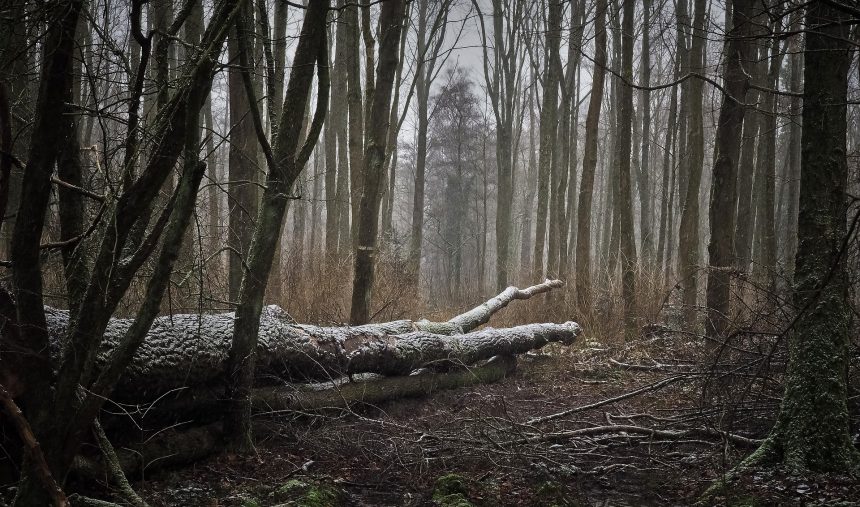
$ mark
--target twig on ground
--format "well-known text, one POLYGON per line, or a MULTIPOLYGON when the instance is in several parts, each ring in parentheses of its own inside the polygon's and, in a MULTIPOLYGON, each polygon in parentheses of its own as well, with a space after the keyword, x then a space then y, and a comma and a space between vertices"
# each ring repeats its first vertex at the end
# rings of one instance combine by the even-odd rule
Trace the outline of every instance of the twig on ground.
POLYGON ((681 375, 671 377, 627 393, 614 397, 549 415, 535 418, 529 420, 524 424, 531 425, 538 424, 570 415, 576 413, 596 408, 633 397, 641 394, 659 389, 665 386, 690 377, 681 375))

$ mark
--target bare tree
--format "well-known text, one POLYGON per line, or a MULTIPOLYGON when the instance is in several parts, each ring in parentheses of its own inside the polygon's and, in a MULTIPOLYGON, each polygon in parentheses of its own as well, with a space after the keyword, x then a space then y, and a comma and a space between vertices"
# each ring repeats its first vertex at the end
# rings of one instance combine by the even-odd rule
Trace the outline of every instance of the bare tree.
POLYGON ((579 194, 577 218, 576 265, 576 278, 578 302, 581 308, 588 308, 592 302, 589 296, 591 285, 592 206, 595 174, 598 163, 598 127, 603 97, 607 56, 606 52, 607 36, 605 22, 608 5, 606 0, 597 0, 595 20, 595 53, 592 86, 585 126, 586 135, 584 145, 583 166, 579 194))
POLYGON ((529 14, 529 2, 521 1, 507 2, 500 0, 492 0, 492 43, 489 38, 485 24, 485 18, 479 4, 473 0, 473 4, 478 12, 482 35, 483 67, 487 93, 491 102, 496 128, 496 156, 498 189, 497 196, 497 210, 495 227, 497 247, 496 258, 496 285, 500 290, 508 285, 510 262, 511 223, 513 196, 513 182, 515 155, 513 148, 514 138, 514 124, 517 102, 521 94, 522 71, 524 63, 525 24, 529 14), (493 48, 491 57, 489 46, 493 48))
MULTIPOLYGON (((540 147, 538 165, 537 211, 533 271, 536 278, 542 277, 544 273, 544 264, 547 229, 547 215, 550 202, 550 188, 553 172, 557 170, 557 164, 553 164, 557 124, 559 80, 559 55, 561 32, 562 4, 554 0, 548 0, 546 15, 547 25, 544 52, 543 92, 540 119, 540 147)), ((552 264, 557 270, 557 261, 552 264)))
POLYGON ((417 115, 415 177, 414 182, 408 263, 414 289, 417 290, 420 274, 425 211, 425 188, 427 155, 428 149, 427 132, 432 113, 429 109, 430 90, 441 68, 438 64, 444 38, 448 11, 450 7, 450 1, 438 3, 427 0, 418 0, 415 11, 416 17, 417 57, 415 81, 417 115), (436 6, 434 22, 428 23, 436 6))
POLYGON ((326 28, 328 5, 326 0, 310 1, 306 11, 280 118, 274 142, 270 144, 264 131, 251 76, 247 66, 249 19, 241 17, 236 31, 239 54, 243 61, 242 77, 257 138, 265 155, 268 168, 265 187, 247 262, 244 267, 239 302, 236 312, 229 362, 228 407, 224 414, 225 434, 229 436, 233 448, 247 450, 253 447, 250 417, 250 390, 253 384, 256 348, 264 296, 291 188, 300 175, 312 153, 322 127, 328 104, 328 89, 329 85, 326 28), (304 142, 300 145, 306 108, 313 79, 315 63, 318 70, 318 94, 315 114, 304 142))
MULTIPOLYGON (((679 273, 681 280, 682 296, 685 307, 685 320, 689 323, 694 322, 697 297, 699 234, 699 192, 704 160, 704 126, 702 109, 704 100, 703 81, 699 79, 692 79, 689 84, 689 118, 687 143, 686 188, 684 194, 679 235, 679 273)), ((706 39, 705 26, 705 13, 707 6, 706 0, 694 0, 693 36, 690 51, 690 71, 702 73, 704 65, 704 47, 706 39)))
POLYGON ((378 241, 379 211, 383 188, 384 170, 390 115, 392 91, 398 64, 399 42, 405 11, 405 0, 392 0, 382 5, 379 19, 380 47, 379 65, 376 71, 376 81, 370 113, 369 128, 363 163, 363 177, 360 207, 358 217, 358 233, 355 251, 355 263, 350 320, 352 324, 364 324, 370 320, 372 290, 375 276, 375 255, 378 241))
POLYGON ((740 151, 744 118, 744 105, 740 98, 745 97, 749 84, 749 75, 743 70, 750 62, 750 49, 749 37, 752 26, 753 0, 732 0, 731 28, 727 31, 726 59, 724 70, 724 91, 716 135, 716 157, 713 172, 710 206, 711 235, 709 245, 709 270, 707 276, 707 298, 708 316, 705 327, 707 337, 713 341, 725 336, 730 316, 730 271, 734 264, 733 254, 733 236, 735 228, 737 167, 740 151))
MULTIPOLYGON (((619 167, 618 191, 616 205, 620 214, 620 225, 622 265, 622 273, 625 327, 629 336, 633 336, 635 329, 635 273, 637 261, 633 215, 633 201, 631 181, 631 154, 633 146, 631 138, 634 118, 633 109, 633 88, 626 83, 620 88, 619 129, 616 148, 619 167)), ((633 2, 623 2, 622 36, 622 77, 630 84, 633 80, 633 47, 634 43, 633 20, 635 9, 633 2)))

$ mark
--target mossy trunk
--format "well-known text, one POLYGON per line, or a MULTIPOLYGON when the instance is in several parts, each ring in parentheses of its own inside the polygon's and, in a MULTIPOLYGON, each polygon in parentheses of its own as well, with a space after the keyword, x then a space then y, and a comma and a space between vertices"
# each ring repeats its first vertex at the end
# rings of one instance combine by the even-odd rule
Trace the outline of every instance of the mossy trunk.
POLYGON ((804 73, 805 81, 802 120, 802 147, 798 244, 795 268, 795 305, 801 313, 789 338, 789 361, 784 395, 778 420, 770 436, 760 449, 747 460, 746 465, 761 463, 780 463, 795 472, 845 472, 856 468, 860 458, 851 441, 847 403, 847 371, 849 352, 850 309, 848 303, 848 278, 846 270, 847 200, 846 117, 847 89, 852 45, 845 13, 822 2, 808 6, 804 73))

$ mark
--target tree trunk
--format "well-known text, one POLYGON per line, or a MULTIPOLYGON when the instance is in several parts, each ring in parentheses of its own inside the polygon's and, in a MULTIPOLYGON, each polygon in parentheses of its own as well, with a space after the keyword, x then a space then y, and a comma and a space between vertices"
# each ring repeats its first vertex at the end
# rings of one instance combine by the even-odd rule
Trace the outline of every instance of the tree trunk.
MULTIPOLYGON (((520 353, 544 345, 544 341, 572 341, 579 332, 578 324, 536 324, 504 329, 476 330, 513 301, 525 300, 564 286, 560 280, 548 280, 543 283, 523 289, 512 287, 468 311, 443 322, 413 321, 405 320, 351 327, 325 327, 295 324, 279 307, 271 305, 262 309, 256 346, 257 366, 253 378, 253 385, 269 385, 283 379, 303 380, 324 379, 357 373, 407 374, 417 368, 440 361, 471 363, 500 354, 520 353)), ((153 400, 169 392, 184 388, 217 390, 231 375, 231 344, 235 331, 233 313, 198 315, 174 315, 155 318, 128 367, 124 369, 113 395, 118 400, 153 400)), ((96 371, 101 371, 133 323, 133 319, 116 318, 108 323, 95 365, 96 371)), ((70 323, 69 311, 46 307, 47 325, 52 363, 58 361, 59 345, 70 323)), ((3 373, 6 378, 20 380, 21 370, 5 363, 3 373)), ((11 394, 18 397, 27 387, 24 382, 15 381, 8 384, 18 389, 11 394)))
MULTIPOLYGON (((633 215, 633 200, 631 184, 631 162, 632 142, 631 137, 634 119, 633 108, 633 89, 625 84, 620 87, 620 109, 617 153, 619 166, 618 197, 616 204, 620 213, 620 222, 622 266, 622 276, 625 326, 628 337, 633 337, 635 330, 635 276, 637 261, 633 215)), ((622 50, 622 74, 628 83, 633 82, 633 58, 635 5, 628 1, 623 3, 622 50)))
MULTIPOLYGON (((650 270, 653 266, 653 257, 652 204, 650 171, 651 117, 651 91, 646 89, 641 92, 642 125, 641 144, 641 158, 639 170, 640 225, 641 245, 641 259, 643 268, 650 270)), ((651 0, 643 0, 643 9, 642 58, 640 63, 641 75, 641 85, 650 87, 651 75, 650 38, 650 30, 651 0)))
POLYGON ((435 75, 435 71, 444 35, 450 1, 445 1, 439 4, 439 8, 444 10, 439 12, 432 26, 428 25, 430 10, 434 4, 428 0, 419 0, 416 5, 417 23, 416 31, 418 59, 415 80, 417 116, 415 157, 415 175, 413 193, 408 262, 408 269, 413 291, 417 294, 421 268, 424 220, 426 167, 428 150, 428 132, 430 117, 429 105, 430 91, 435 75))
MULTIPOLYGON (((17 329, 15 333, 8 333, 6 350, 19 350, 27 353, 15 354, 14 360, 22 373, 21 382, 28 386, 29 391, 23 405, 27 416, 33 426, 38 441, 44 443, 51 426, 52 413, 51 366, 46 364, 50 338, 46 328, 46 318, 44 312, 42 272, 39 251, 51 189, 51 175, 63 142, 63 134, 70 135, 67 129, 57 127, 65 124, 66 104, 72 100, 72 72, 75 32, 83 5, 81 1, 70 0, 57 3, 50 13, 55 20, 48 29, 42 50, 43 58, 30 147, 25 168, 19 209, 16 216, 11 245, 12 281, 15 293, 17 329)), ((46 493, 35 478, 25 478, 16 500, 16 505, 43 505, 47 503, 46 493)), ((44 450, 53 475, 61 483, 66 473, 58 464, 51 447, 44 450)))
MULTIPOLYGON (((546 238, 547 234, 547 214, 550 203, 550 186, 553 179, 554 166, 553 162, 557 125, 559 74, 558 56, 560 46, 562 9, 562 3, 550 0, 547 5, 547 28, 545 36, 543 92, 540 120, 540 146, 538 168, 537 212, 533 275, 538 278, 543 276, 546 238)), ((557 268, 557 261, 552 264, 557 268)))
MULTIPOLYGON (((325 176, 325 221, 326 225, 325 242, 325 255, 330 258, 338 255, 338 236, 340 228, 340 219, 337 198, 337 179, 338 173, 337 150, 337 126, 341 120, 341 109, 342 93, 331 97, 330 108, 326 118, 324 134, 325 176)), ((337 60, 339 53, 335 53, 335 58, 333 66, 332 87, 339 90, 343 90, 341 66, 342 62, 337 60)), ((328 31, 329 54, 333 53, 332 49, 336 39, 332 35, 336 27, 330 25, 328 31)))
MULTIPOLYGON (((234 28, 228 40, 228 60, 233 63, 228 70, 229 108, 230 121, 228 172, 228 234, 227 243, 229 250, 228 299, 232 304, 238 301, 243 271, 243 265, 247 259, 258 209, 260 192, 258 187, 259 173, 257 166, 258 148, 248 101, 238 63, 239 53, 234 28)), ((244 6, 245 15, 253 16, 251 6, 244 6)))
MULTIPOLYGON (((335 67, 336 71, 332 88, 341 91, 333 95, 332 102, 333 126, 337 143, 337 176, 336 181, 335 202, 338 225, 338 239, 336 251, 338 255, 348 252, 352 246, 351 239, 350 191, 350 168, 348 122, 348 107, 347 98, 344 92, 348 89, 349 53, 347 46, 351 43, 349 37, 350 28, 346 22, 337 23, 335 67)), ((345 6, 345 0, 338 0, 338 8, 345 6)))
MULTIPOLYGON (((31 81, 28 72, 28 56, 37 51, 28 44, 27 23, 21 22, 29 0, 11 0, 6 3, 6 14, 0 17, 0 80, 5 88, 6 106, 0 104, 8 118, 0 118, 7 137, 2 143, 3 151, 17 156, 22 159, 28 155, 30 132, 28 125, 32 119, 33 99, 30 89, 31 81)), ((7 221, 5 217, 15 216, 18 210, 22 174, 14 169, 11 159, 4 155, 0 161, 4 178, 0 187, 6 200, 0 200, 2 217, 1 223, 5 222, 10 224, 0 230, 0 255, 8 259, 10 255, 12 231, 12 220, 7 221)))
MULTIPOLYGON (((790 284, 793 280, 794 261, 798 243, 798 215, 801 172, 802 138, 801 120, 802 102, 800 97, 792 97, 790 105, 790 118, 789 137, 787 148, 789 152, 787 158, 787 174, 788 182, 785 235, 786 239, 785 256, 790 284)), ((795 37, 792 43, 790 86, 791 91, 797 93, 802 90, 803 62, 803 56, 800 38, 795 37)), ((798 16, 798 27, 802 16, 798 16)))
POLYGON ((406 4, 401 0, 394 0, 382 5, 379 23, 381 36, 379 62, 368 124, 373 126, 368 130, 363 163, 364 171, 359 212, 357 219, 358 226, 350 318, 351 325, 364 324, 370 321, 373 283, 375 279, 375 264, 379 231, 379 211, 385 177, 384 166, 387 152, 388 132, 391 113, 391 101, 399 54, 399 44, 406 4))
POLYGON ((801 313, 789 338, 789 358, 785 389, 777 422, 769 437, 744 464, 780 464, 795 474, 828 472, 843 473, 856 467, 860 458, 851 440, 847 402, 847 375, 849 352, 851 312, 847 298, 850 281, 846 272, 847 196, 846 122, 848 74, 852 57, 847 15, 838 8, 823 2, 810 5, 807 10, 803 103, 802 149, 798 251, 796 258, 794 303, 801 313))
POLYGON ((531 273, 531 253, 533 249, 532 228, 533 207, 537 183, 537 168, 535 134, 536 120, 534 102, 534 89, 529 87, 527 105, 529 118, 528 149, 528 159, 524 181, 525 187, 523 209, 522 234, 520 248, 521 275, 527 275, 531 273))
POLYGON ((360 41, 359 8, 357 4, 347 2, 341 14, 345 37, 345 54, 347 87, 348 123, 348 142, 350 187, 349 200, 352 218, 349 239, 351 248, 355 248, 357 244, 359 207, 362 193, 364 168, 362 165, 365 145, 364 120, 361 80, 360 41))
MULTIPOLYGON (((658 237, 655 268, 662 270, 665 284, 670 278, 668 268, 671 264, 668 260, 671 255, 670 248, 668 244, 672 228, 670 220, 673 212, 672 207, 675 189, 673 184, 674 180, 673 176, 675 161, 675 141, 677 137, 678 87, 674 86, 670 91, 670 103, 664 140, 662 168, 662 174, 659 225, 659 237, 658 237)), ((679 63, 676 58, 674 65, 674 79, 679 79, 679 63)))
MULTIPOLYGON (((769 286, 774 285, 776 278, 776 240, 775 223, 776 151, 777 121, 776 122, 777 105, 776 96, 772 93, 763 93, 761 123, 759 135, 759 146, 755 189, 756 219, 756 241, 758 245, 753 272, 758 272, 759 278, 766 281, 769 286)), ((777 89, 783 54, 780 50, 779 40, 773 40, 770 47, 769 66, 765 87, 777 89)))
POLYGON ((734 264, 733 254, 733 236, 735 228, 737 166, 741 144, 744 115, 744 100, 749 84, 749 77, 744 68, 751 64, 749 37, 752 25, 753 0, 732 0, 732 11, 731 28, 727 33, 727 55, 724 70, 724 85, 725 89, 716 131, 716 159, 713 169, 713 173, 709 214, 711 227, 709 246, 709 265, 706 294, 708 317, 705 325, 706 335, 711 346, 724 337, 730 321, 730 295, 731 269, 734 264))
MULTIPOLYGON (((752 233, 755 220, 755 213, 752 205, 753 185, 753 178, 755 171, 755 162, 756 144, 759 137, 759 129, 761 124, 760 113, 751 107, 745 114, 743 124, 743 143, 738 166, 736 228, 734 235, 734 255, 737 269, 742 273, 746 273, 751 261, 752 247, 752 233)), ((757 104, 760 94, 757 90, 749 90, 746 95, 746 103, 751 104, 757 104)), ((752 64, 750 70, 755 80, 758 76, 759 64, 752 64)), ((758 53, 757 49, 753 49, 754 54, 758 53)))
MULTIPOLYGON (((320 0, 310 3, 305 15, 301 34, 294 58, 292 71, 273 148, 266 141, 250 75, 247 71, 243 77, 248 101, 252 106, 251 113, 258 139, 266 155, 268 169, 265 188, 247 262, 244 266, 242 282, 228 362, 229 381, 224 423, 233 446, 243 450, 251 448, 249 393, 253 382, 260 320, 265 292, 286 208, 289 191, 301 173, 317 141, 328 102, 328 60, 325 22, 327 17, 328 1, 320 0), (314 63, 319 70, 319 94, 315 115, 304 145, 298 148, 314 73, 314 63)), ((238 43, 242 44, 243 31, 237 28, 238 43)))
POLYGON ((607 58, 606 51, 607 36, 605 23, 607 7, 607 0, 598 0, 596 9, 595 62, 592 83, 592 87, 585 127, 586 134, 584 148, 582 177, 581 178, 577 216, 576 267, 576 289, 580 310, 586 310, 591 303, 590 297, 591 287, 591 241, 592 205, 595 174, 598 161, 598 146, 599 124, 604 88, 606 62, 607 58))
MULTIPOLYGON (((684 320, 691 325, 695 323, 699 272, 698 261, 699 239, 699 198, 700 184, 704 161, 703 112, 704 91, 702 79, 692 79, 689 84, 689 116, 686 171, 687 181, 679 232, 679 272, 682 291, 682 300, 685 307, 684 320)), ((704 48, 706 40, 705 25, 705 12, 707 4, 706 0, 694 0, 695 8, 693 27, 693 35, 690 53, 690 69, 695 72, 704 73, 704 48)))

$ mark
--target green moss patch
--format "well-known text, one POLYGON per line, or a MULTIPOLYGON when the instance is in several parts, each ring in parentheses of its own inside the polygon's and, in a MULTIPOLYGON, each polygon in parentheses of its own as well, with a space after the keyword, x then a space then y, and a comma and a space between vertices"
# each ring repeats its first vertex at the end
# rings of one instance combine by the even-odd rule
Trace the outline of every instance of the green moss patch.
POLYGON ((469 492, 469 480, 461 475, 455 474, 447 474, 438 478, 436 482, 432 497, 435 503, 441 507, 473 507, 476 505, 470 501, 468 496, 469 492))
POLYGON ((292 479, 275 490, 270 496, 272 500, 280 503, 285 506, 296 507, 337 507, 344 504, 346 494, 341 490, 333 486, 322 483, 292 479))

